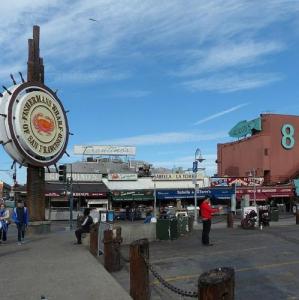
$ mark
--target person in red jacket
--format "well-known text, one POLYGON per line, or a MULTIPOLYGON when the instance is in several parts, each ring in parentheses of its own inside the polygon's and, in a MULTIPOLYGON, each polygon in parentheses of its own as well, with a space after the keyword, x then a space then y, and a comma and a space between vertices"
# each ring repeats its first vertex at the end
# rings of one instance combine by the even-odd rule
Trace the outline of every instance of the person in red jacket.
POLYGON ((214 244, 210 244, 209 241, 209 235, 211 227, 211 224, 212 214, 219 211, 219 209, 213 209, 210 204, 210 198, 208 197, 206 197, 200 206, 200 211, 203 225, 202 236, 202 244, 206 246, 211 246, 214 244))

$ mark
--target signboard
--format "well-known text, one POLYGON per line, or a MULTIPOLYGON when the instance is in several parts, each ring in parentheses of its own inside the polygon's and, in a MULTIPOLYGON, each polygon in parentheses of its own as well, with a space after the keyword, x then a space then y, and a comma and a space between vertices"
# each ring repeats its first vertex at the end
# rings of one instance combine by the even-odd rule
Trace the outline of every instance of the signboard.
MULTIPOLYGON (((81 197, 79 196, 86 197, 105 197, 108 195, 104 192, 74 192, 73 195, 75 197, 81 197)), ((56 192, 47 192, 46 191, 45 196, 52 197, 58 197, 65 196, 65 191, 61 191, 60 193, 56 192)), ((68 199, 65 200, 68 201, 68 199)))
POLYGON ((230 137, 239 138, 245 137, 247 135, 251 135, 253 130, 260 131, 262 130, 261 122, 261 118, 256 118, 256 119, 249 121, 243 120, 238 123, 229 131, 229 135, 230 137))
POLYGON ((136 154, 136 147, 130 146, 124 146, 104 145, 93 145, 89 146, 79 145, 75 145, 74 148, 74 154, 77 155, 101 155, 122 156, 135 156, 136 154))
POLYGON ((251 187, 249 188, 237 188, 237 199, 239 200, 245 195, 249 195, 250 199, 253 200, 255 195, 257 201, 265 201, 269 198, 273 198, 290 197, 294 196, 294 190, 292 186, 286 186, 284 187, 258 187, 255 189, 251 187))
POLYGON ((181 174, 169 173, 167 174, 154 174, 153 180, 156 181, 167 181, 184 180, 192 180, 196 177, 197 180, 203 180, 204 178, 202 174, 181 174))
MULTIPOLYGON (((100 182, 102 179, 102 174, 90 173, 73 173, 72 176, 74 182, 100 182)), ((45 181, 59 181, 59 174, 57 173, 45 173, 45 181)), ((72 174, 67 174, 67 178, 69 178, 71 175, 72 174)))
MULTIPOLYGON (((194 189, 182 189, 180 190, 158 190, 156 191, 156 195, 158 200, 179 199, 193 199, 194 197, 194 189)), ((234 189, 230 188, 216 188, 212 189, 198 189, 197 192, 197 197, 202 200, 205 196, 209 196, 213 198, 222 199, 231 199, 232 194, 234 193, 234 189)))
POLYGON ((259 186, 263 184, 264 180, 264 178, 262 177, 255 177, 257 178, 251 177, 212 177, 210 178, 211 184, 211 186, 215 187, 218 186, 230 186, 234 185, 241 186, 259 186))
POLYGON ((112 191, 112 200, 115 201, 150 201, 154 200, 154 194, 152 190, 143 190, 137 191, 139 190, 135 190, 133 191, 112 191))
POLYGON ((16 161, 22 165, 48 166, 56 163, 65 152, 69 135, 68 124, 64 108, 54 92, 44 85, 40 83, 33 83, 27 82, 8 88, 9 92, 5 91, 0 103, 0 114, 7 116, 0 118, 0 138, 7 153, 16 161))
POLYGON ((108 174, 108 180, 111 181, 136 181, 138 178, 137 174, 124 174, 115 173, 111 174, 108 174))

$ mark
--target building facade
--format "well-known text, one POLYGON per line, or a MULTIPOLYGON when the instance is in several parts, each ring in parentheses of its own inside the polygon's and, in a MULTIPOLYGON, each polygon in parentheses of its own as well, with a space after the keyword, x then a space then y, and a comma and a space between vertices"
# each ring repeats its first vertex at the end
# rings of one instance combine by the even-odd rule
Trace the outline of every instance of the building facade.
POLYGON ((259 119, 260 125, 259 129, 252 128, 251 123, 244 121, 240 122, 234 133, 239 132, 235 136, 240 139, 233 142, 217 145, 217 158, 218 176, 241 177, 251 176, 256 177, 264 177, 264 185, 269 185, 287 183, 299 175, 299 116, 272 114, 261 114, 259 119), (246 138, 246 134, 251 135, 246 138))

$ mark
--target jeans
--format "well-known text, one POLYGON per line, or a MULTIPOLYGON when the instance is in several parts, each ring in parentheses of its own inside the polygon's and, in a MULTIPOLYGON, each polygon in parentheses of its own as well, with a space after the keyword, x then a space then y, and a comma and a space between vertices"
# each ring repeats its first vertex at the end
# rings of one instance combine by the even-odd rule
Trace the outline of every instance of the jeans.
POLYGON ((209 235, 211 227, 211 220, 203 220, 203 224, 202 237, 202 243, 207 245, 208 243, 209 245, 209 235))
POLYGON ((25 234, 25 224, 23 223, 16 223, 18 232, 18 240, 20 243, 23 237, 24 240, 25 234))
POLYGON ((80 244, 81 244, 81 241, 82 233, 87 233, 90 231, 86 230, 85 230, 81 228, 80 228, 76 230, 75 233, 77 239, 77 243, 80 244))
POLYGON ((5 230, 1 229, 0 230, 0 241, 3 240, 1 241, 6 241, 7 239, 7 232, 5 230))

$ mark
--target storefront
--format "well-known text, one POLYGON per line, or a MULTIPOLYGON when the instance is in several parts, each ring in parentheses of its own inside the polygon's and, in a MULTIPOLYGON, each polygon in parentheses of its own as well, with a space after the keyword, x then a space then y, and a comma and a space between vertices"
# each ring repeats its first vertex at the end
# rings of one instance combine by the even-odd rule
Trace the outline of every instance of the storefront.
MULTIPOLYGON (((97 200, 102 200, 100 201, 102 204, 104 199, 108 204, 108 191, 106 187, 103 183, 73 183, 73 191, 74 209, 80 210, 81 209, 88 206, 88 202, 92 199, 94 203, 97 200)), ((55 183, 46 183, 46 195, 45 193, 46 198, 47 208, 69 208, 69 203, 66 191, 66 188, 65 184, 55 183)))
POLYGON ((243 187, 237 187, 237 201, 241 201, 246 195, 252 203, 254 200, 258 203, 267 203, 272 205, 276 205, 283 204, 285 205, 287 211, 291 211, 292 202, 295 195, 294 187, 291 185, 286 185, 282 186, 275 186, 269 187, 271 186, 243 187))

